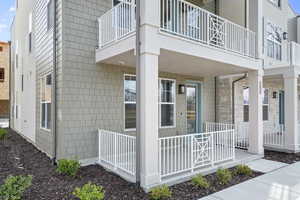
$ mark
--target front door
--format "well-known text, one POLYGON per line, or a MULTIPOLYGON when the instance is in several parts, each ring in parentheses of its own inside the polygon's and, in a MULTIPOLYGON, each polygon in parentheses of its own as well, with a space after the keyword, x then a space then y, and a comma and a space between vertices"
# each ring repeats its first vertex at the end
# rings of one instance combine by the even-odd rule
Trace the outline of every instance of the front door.
POLYGON ((186 112, 187 118, 187 132, 190 133, 198 133, 200 129, 199 120, 200 122, 199 107, 200 109, 199 103, 200 105, 200 97, 199 99, 200 89, 199 84, 188 84, 186 87, 186 96, 187 114, 186 112))

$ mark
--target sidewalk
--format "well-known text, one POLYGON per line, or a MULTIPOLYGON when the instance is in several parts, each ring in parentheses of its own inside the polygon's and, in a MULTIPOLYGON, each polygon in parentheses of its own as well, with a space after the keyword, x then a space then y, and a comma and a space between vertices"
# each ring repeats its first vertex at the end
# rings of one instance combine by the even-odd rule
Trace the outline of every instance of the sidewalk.
POLYGON ((204 198, 199 200, 300 200, 300 162, 281 168, 277 170, 253 179, 243 183, 237 185, 216 193, 204 198))

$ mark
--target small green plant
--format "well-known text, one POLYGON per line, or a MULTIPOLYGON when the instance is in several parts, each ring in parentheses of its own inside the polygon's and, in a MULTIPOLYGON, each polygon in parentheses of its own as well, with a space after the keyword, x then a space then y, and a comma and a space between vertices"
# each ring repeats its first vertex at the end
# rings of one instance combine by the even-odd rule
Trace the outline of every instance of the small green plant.
POLYGON ((81 200, 103 200, 105 195, 105 193, 102 187, 100 186, 98 186, 89 182, 90 183, 85 184, 83 187, 79 188, 75 188, 73 195, 80 199, 81 200))
POLYGON ((172 196, 172 192, 170 190, 168 186, 164 185, 162 186, 156 187, 151 190, 150 193, 150 198, 154 200, 161 200, 169 198, 172 196))
POLYGON ((26 189, 27 189, 31 186, 32 182, 32 176, 9 176, 5 181, 3 185, 0 186, 0 199, 3 200, 21 200, 22 198, 22 196, 26 189))
POLYGON ((75 160, 71 160, 63 159, 58 161, 57 171, 58 173, 70 176, 75 177, 80 167, 80 165, 79 161, 75 160))
POLYGON ((232 175, 230 171, 227 169, 218 169, 216 173, 217 177, 218 180, 220 184, 225 185, 229 183, 232 179, 232 175))
POLYGON ((238 165, 237 167, 236 165, 235 173, 238 175, 244 175, 248 176, 252 175, 253 171, 246 165, 238 165))
POLYGON ((6 137, 8 133, 6 129, 4 129, 0 128, 0 140, 6 139, 4 138, 6 137))
POLYGON ((201 175, 199 175, 192 178, 192 180, 193 185, 194 185, 200 188, 206 189, 210 187, 210 185, 206 178, 205 178, 201 175))

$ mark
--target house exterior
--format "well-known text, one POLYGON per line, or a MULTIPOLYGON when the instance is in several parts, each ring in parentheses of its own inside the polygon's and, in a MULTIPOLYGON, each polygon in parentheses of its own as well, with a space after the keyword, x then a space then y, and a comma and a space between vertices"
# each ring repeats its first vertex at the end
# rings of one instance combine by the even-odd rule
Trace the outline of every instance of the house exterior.
POLYGON ((98 163, 133 181, 139 176, 143 188, 147 189, 158 184, 175 182, 203 170, 213 170, 228 163, 234 164, 238 157, 236 147, 247 149, 238 155, 263 156, 265 146, 283 151, 295 152, 299 151, 298 121, 298 83, 299 25, 297 16, 290 7, 287 0, 213 0, 209 1, 159 0, 141 0, 140 31, 140 66, 136 70, 136 10, 134 1, 100 0, 33 0, 29 1, 17 0, 16 15, 11 29, 12 37, 11 59, 12 71, 11 116, 12 128, 18 132, 42 151, 55 160, 66 158, 78 159, 84 164, 98 163), (265 133, 267 125, 264 121, 282 129, 265 133), (135 165, 137 154, 140 159, 138 170, 135 165), (136 135, 140 138, 140 144, 136 144, 136 135))
POLYGON ((9 56, 10 50, 10 46, 8 42, 1 42, 0 40, 0 92, 0 118, 8 118, 9 116, 9 85, 10 81, 9 76, 10 78, 10 73, 9 60, 10 60, 9 56))

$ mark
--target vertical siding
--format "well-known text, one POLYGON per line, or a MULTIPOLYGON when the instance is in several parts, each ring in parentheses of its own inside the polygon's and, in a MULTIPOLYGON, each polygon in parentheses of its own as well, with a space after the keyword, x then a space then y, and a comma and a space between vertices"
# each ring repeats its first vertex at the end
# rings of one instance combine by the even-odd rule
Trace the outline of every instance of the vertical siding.
MULTIPOLYGON (((47 5, 48 1, 42 0, 36 0, 33 16, 35 29, 35 49, 36 71, 36 133, 36 144, 41 150, 45 151, 48 155, 52 156, 53 148, 53 136, 51 131, 46 131, 40 128, 40 118, 41 120, 40 112, 41 114, 40 105, 40 78, 44 75, 48 73, 52 73, 53 67, 53 28, 47 31, 47 5)), ((56 20, 57 26, 57 40, 58 50, 57 48, 58 56, 58 71, 61 71, 62 66, 60 61, 61 57, 62 25, 62 0, 57 0, 56 8, 57 8, 56 20)), ((60 85, 60 83, 57 84, 60 85)))

